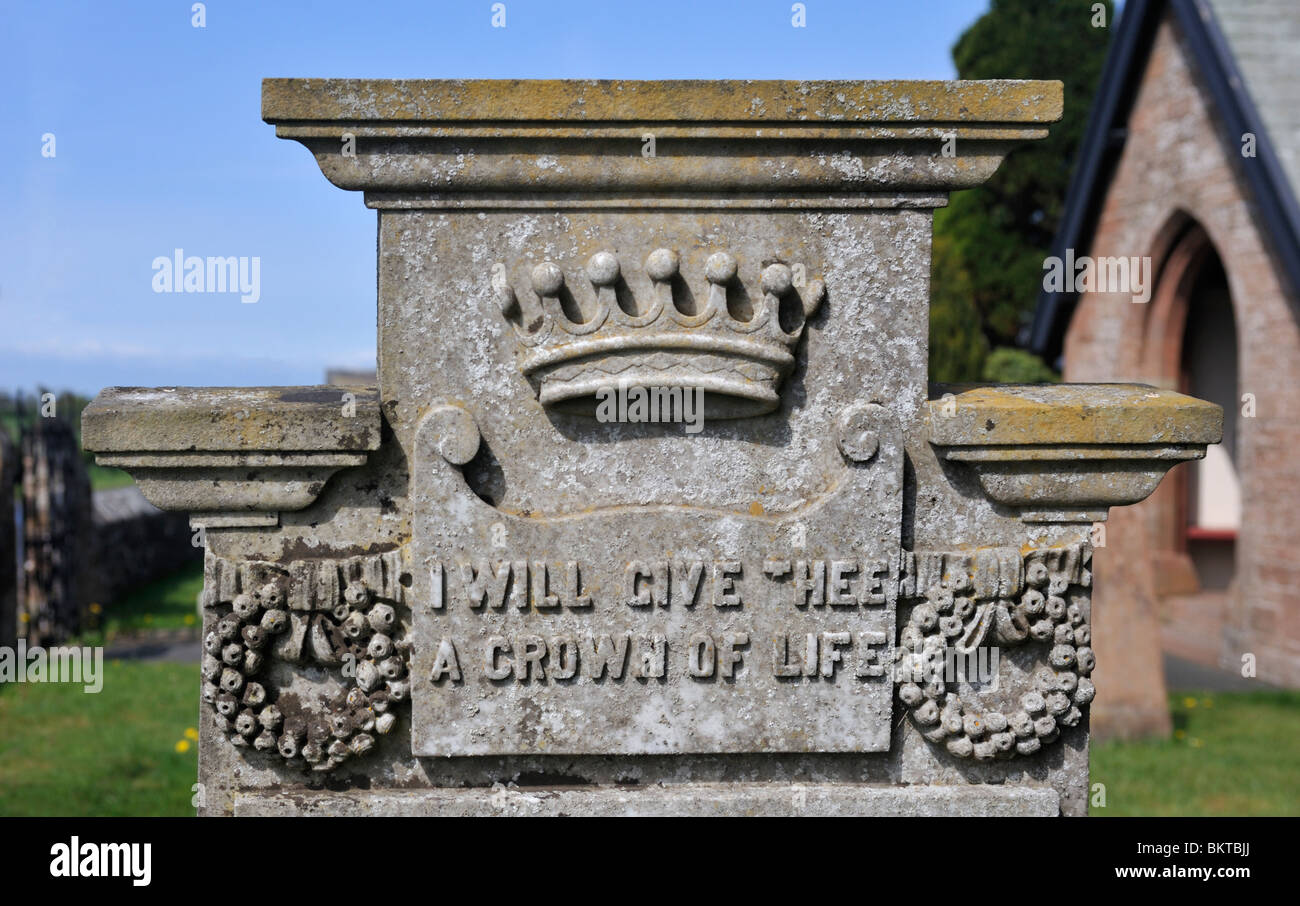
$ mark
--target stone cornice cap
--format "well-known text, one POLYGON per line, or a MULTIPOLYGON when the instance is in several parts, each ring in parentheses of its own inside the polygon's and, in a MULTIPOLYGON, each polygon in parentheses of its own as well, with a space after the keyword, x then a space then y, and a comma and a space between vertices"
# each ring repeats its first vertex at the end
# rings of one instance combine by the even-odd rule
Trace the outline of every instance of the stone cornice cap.
POLYGON ((1220 406, 1178 393, 1136 384, 937 385, 930 385, 929 440, 941 459, 961 463, 973 470, 989 499, 1017 510, 1026 522, 1104 522, 1111 506, 1128 505, 1146 498, 1170 468, 1182 461, 1203 458, 1206 446, 1222 440, 1223 411, 1220 406))
POLYGON ((1203 445, 1221 442, 1224 411, 1219 406, 1190 396, 1145 385, 1115 384, 932 385, 930 395, 930 442, 936 446, 954 447, 1096 445, 1203 445))
POLYGON ((303 509, 317 499, 329 478, 340 469, 362 465, 381 442, 381 419, 377 389, 322 386, 256 388, 107 388, 82 413, 83 448, 96 453, 97 464, 128 470, 147 500, 162 509, 192 513, 193 521, 210 528, 277 525, 280 512, 303 509))
POLYGON ((368 452, 379 448, 380 426, 378 395, 376 389, 327 386, 212 388, 177 387, 169 388, 111 387, 104 390, 82 412, 83 447, 96 453, 213 451, 230 452, 368 452))
POLYGON ((986 180, 1015 143, 1046 136, 1046 124, 1060 120, 1063 85, 1056 81, 658 81, 266 79, 261 112, 280 137, 298 140, 311 149, 326 177, 341 188, 363 190, 373 206, 464 206, 493 206, 493 202, 572 196, 581 204, 597 196, 649 202, 692 192, 694 206, 709 201, 726 206, 762 193, 766 206, 785 206, 789 195, 803 195, 808 206, 943 205, 942 193, 986 180), (862 202, 866 193, 893 194, 876 202, 862 202))
POLYGON ((267 123, 336 121, 411 122, 485 122, 697 122, 891 124, 1045 124, 1060 120, 1064 91, 1060 81, 1006 80, 963 81, 953 80, 794 81, 778 80, 417 80, 264 78, 261 114, 267 123))

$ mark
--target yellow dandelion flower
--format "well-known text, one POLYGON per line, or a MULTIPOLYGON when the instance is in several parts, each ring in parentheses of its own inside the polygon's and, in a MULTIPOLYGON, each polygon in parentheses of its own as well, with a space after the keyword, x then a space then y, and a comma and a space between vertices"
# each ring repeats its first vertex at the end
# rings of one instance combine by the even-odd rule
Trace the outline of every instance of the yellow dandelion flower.
POLYGON ((193 741, 199 739, 199 734, 197 728, 190 727, 185 730, 184 733, 185 738, 193 741))
POLYGON ((185 753, 190 749, 191 745, 190 740, 182 739, 177 741, 174 748, 177 753, 185 753))
POLYGON ((194 614, 187 614, 184 619, 184 625, 192 625, 196 622, 196 618, 194 614))
POLYGON ((147 624, 152 623, 154 617, 150 614, 146 614, 142 620, 147 624))
POLYGON ((1204 743, 1202 739, 1196 738, 1189 739, 1189 743, 1192 747, 1197 748, 1203 747, 1204 743))
POLYGON ((1198 703, 1196 698, 1188 696, 1184 698, 1183 703, 1184 707, 1190 709, 1196 708, 1198 703))
POLYGON ((1175 739, 1180 740, 1184 739, 1186 737, 1186 733, 1183 729, 1175 730, 1174 735, 1175 739))

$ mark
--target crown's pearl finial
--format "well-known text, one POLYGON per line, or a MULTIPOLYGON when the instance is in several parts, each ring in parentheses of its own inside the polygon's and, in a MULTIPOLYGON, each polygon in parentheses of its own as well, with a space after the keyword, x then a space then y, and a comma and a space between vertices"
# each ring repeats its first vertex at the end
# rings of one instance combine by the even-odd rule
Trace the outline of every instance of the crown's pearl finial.
POLYGON ((706 262, 705 273, 707 280, 711 283, 718 285, 728 284, 737 274, 737 261, 731 254, 724 252, 718 252, 711 255, 706 262))
POLYGON ((620 272, 620 266, 615 255, 607 251, 601 251, 594 254, 589 260, 586 267, 587 274, 591 282, 597 286, 612 286, 618 279, 620 272))
POLYGON ((679 267, 679 257, 675 251, 661 248, 653 251, 646 259, 645 270, 653 280, 662 282, 670 279, 677 274, 679 267))
POLYGON ((547 261, 534 267, 531 274, 531 278, 533 289, 539 296, 547 297, 556 295, 564 284, 564 278, 562 270, 554 263, 547 261))
POLYGON ((781 296, 788 292, 792 285, 792 271, 786 264, 776 263, 766 267, 762 273, 761 286, 763 292, 781 296))
POLYGON ((805 316, 811 319, 825 298, 825 283, 821 280, 812 280, 802 294, 805 316))

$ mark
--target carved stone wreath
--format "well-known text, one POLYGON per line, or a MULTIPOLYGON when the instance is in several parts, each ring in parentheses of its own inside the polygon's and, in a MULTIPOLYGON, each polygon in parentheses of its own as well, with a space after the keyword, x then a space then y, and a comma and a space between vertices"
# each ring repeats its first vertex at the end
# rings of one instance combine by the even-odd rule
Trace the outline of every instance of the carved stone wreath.
POLYGON ((1091 547, 1085 544, 1031 551, 1023 557, 1014 549, 956 553, 916 553, 912 578, 913 593, 925 589, 900 634, 897 650, 898 695, 918 730, 930 743, 943 744, 953 756, 986 760, 1033 754, 1059 737, 1061 727, 1077 726, 1096 691, 1088 677, 1095 663, 1086 611, 1090 578, 1091 547), (978 709, 949 689, 950 678, 942 673, 947 650, 968 656, 986 642, 1015 647, 1031 640, 1051 645, 1046 665, 1035 671, 1030 687, 1015 692, 1019 707, 978 709))
POLYGON ((326 772, 375 748, 378 737, 391 732, 396 722, 395 708, 409 699, 407 622, 402 619, 409 576, 403 572, 400 551, 341 560, 309 560, 280 563, 229 560, 209 554, 205 562, 204 610, 209 610, 202 658, 203 698, 215 711, 215 725, 233 744, 277 756, 292 767, 326 772), (293 664, 337 668, 343 680, 343 691, 306 707, 293 695, 281 694, 270 681, 268 663, 273 658, 293 664))

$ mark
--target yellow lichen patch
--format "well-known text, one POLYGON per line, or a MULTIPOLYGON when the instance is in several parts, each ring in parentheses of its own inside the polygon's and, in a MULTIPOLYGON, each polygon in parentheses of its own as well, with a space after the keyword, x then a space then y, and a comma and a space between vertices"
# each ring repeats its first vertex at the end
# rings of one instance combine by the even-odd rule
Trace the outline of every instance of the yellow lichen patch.
POLYGON ((669 121, 755 122, 980 123, 1049 123, 1061 119, 1064 86, 1059 81, 999 80, 971 81, 873 80, 869 81, 693 80, 643 81, 615 80, 389 80, 353 79, 264 79, 262 115, 267 122, 330 120, 440 121, 447 120, 652 122, 669 121))
POLYGON ((931 443, 942 446, 1074 444, 1202 444, 1219 442, 1222 431, 1222 409, 1213 404, 1171 391, 1138 384, 1037 384, 1033 385, 933 385, 929 396, 931 443))

